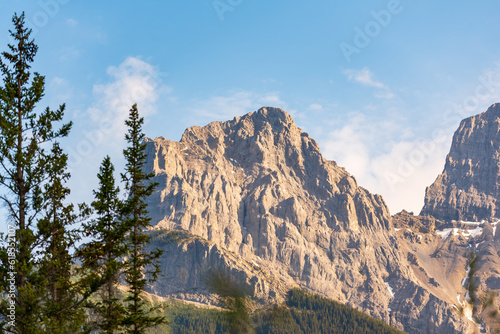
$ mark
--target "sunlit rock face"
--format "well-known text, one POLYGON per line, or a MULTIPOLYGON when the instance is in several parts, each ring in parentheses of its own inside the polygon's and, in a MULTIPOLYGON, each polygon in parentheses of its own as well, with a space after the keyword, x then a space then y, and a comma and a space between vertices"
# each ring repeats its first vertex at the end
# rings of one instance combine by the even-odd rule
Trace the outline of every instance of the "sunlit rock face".
POLYGON ((491 106, 487 111, 475 116, 470 117, 463 120, 454 135, 450 151, 446 159, 444 170, 432 185, 426 189, 425 203, 420 215, 430 215, 438 219, 448 221, 453 220, 478 221, 495 217, 500 218, 499 202, 500 196, 500 103, 491 106))
POLYGON ((267 107, 226 122, 213 122, 203 127, 195 126, 187 129, 178 143, 163 138, 147 139, 147 171, 155 174, 154 181, 160 185, 149 201, 149 210, 155 232, 152 245, 166 250, 161 260, 162 276, 150 289, 157 294, 208 303, 216 302, 202 277, 212 270, 222 271, 239 282, 261 302, 283 302, 288 289, 298 286, 350 305, 401 329, 417 333, 465 331, 468 327, 451 309, 450 304, 428 291, 415 276, 395 233, 387 206, 381 196, 373 194, 358 185, 354 177, 334 162, 324 159, 316 142, 296 126, 291 116, 281 109, 267 107), (184 237, 172 237, 171 230, 177 230, 184 237))

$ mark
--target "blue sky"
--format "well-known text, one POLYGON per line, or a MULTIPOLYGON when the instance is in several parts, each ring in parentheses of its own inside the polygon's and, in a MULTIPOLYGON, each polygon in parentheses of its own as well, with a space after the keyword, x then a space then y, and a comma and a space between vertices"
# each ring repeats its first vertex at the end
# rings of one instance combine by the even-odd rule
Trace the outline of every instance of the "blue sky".
POLYGON ((0 0, 0 50, 6 50, 13 13, 25 11, 29 25, 33 28, 39 51, 34 68, 47 78, 46 96, 40 108, 67 103, 67 118, 75 123, 73 132, 63 144, 70 156, 74 201, 90 201, 96 182, 95 174, 105 153, 111 155, 118 169, 122 166, 123 122, 132 103, 136 102, 146 119, 145 132, 150 137, 162 136, 178 141, 186 127, 230 119, 265 106, 281 107, 291 114, 299 126, 317 140, 325 157, 336 161, 354 175, 361 186, 383 195, 393 214, 404 208, 418 213, 423 203, 425 190, 442 170, 453 132, 462 118, 485 111, 488 106, 500 100, 500 19, 500 3, 496 1, 466 2, 445 2, 404 0, 340 2, 321 0, 316 1, 198 0, 133 1, 19 0, 0 0))

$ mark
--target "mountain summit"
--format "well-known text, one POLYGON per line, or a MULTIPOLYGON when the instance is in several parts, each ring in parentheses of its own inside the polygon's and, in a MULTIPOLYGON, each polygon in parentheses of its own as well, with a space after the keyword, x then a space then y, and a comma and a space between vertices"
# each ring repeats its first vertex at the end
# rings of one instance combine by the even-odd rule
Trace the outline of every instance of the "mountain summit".
POLYGON ((420 215, 429 215, 442 220, 457 220, 479 221, 485 219, 500 218, 500 103, 495 103, 486 112, 464 119, 455 133, 452 142, 451 149, 447 157, 444 169, 433 184, 426 189, 425 203, 420 215))
POLYGON ((276 248, 263 239, 271 231, 253 230, 258 227, 269 229, 277 225, 291 225, 300 230, 307 230, 308 226, 319 224, 331 229, 359 230, 360 225, 374 229, 389 228, 389 212, 381 196, 372 194, 357 185, 356 180, 334 162, 325 160, 322 156, 318 144, 297 126, 289 115, 281 109, 268 107, 227 122, 213 122, 204 127, 191 127, 184 132, 181 141, 177 143, 158 138, 148 146, 150 157, 154 150, 155 159, 152 166, 159 182, 167 187, 161 189, 159 201, 169 203, 173 201, 176 205, 156 211, 156 222, 158 227, 172 228, 177 227, 196 232, 200 236, 219 242, 229 249, 237 250, 247 235, 257 239, 247 244, 260 255, 276 257, 276 248))
POLYGON ((382 197, 371 193, 358 185, 354 177, 334 162, 323 158, 318 144, 296 125, 290 115, 278 108, 266 107, 226 122, 213 122, 203 127, 195 126, 187 129, 178 143, 161 138, 147 140, 148 171, 155 173, 154 181, 159 183, 158 191, 150 198, 149 208, 154 228, 152 247, 163 247, 162 270, 166 277, 156 282, 151 291, 162 296, 171 296, 206 303, 215 302, 202 277, 212 270, 221 271, 238 281, 260 302, 281 302, 290 288, 301 287, 355 307, 399 328, 418 333, 445 331, 462 331, 467 327, 451 309, 449 302, 428 291, 428 277, 422 282, 417 279, 392 226, 390 214, 382 197))

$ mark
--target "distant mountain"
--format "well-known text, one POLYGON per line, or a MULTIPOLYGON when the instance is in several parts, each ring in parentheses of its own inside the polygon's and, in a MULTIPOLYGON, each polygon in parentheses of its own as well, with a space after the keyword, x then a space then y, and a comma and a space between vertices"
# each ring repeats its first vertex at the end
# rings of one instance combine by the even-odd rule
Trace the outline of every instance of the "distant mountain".
POLYGON ((426 189, 425 204, 420 215, 429 215, 442 220, 460 220, 479 221, 485 219, 500 218, 500 103, 492 105, 486 112, 464 119, 454 135, 450 151, 446 159, 444 170, 432 185, 426 189))
POLYGON ((432 263, 433 272, 424 272, 417 264, 430 257, 427 250, 443 243, 443 239, 430 230, 423 243, 415 232, 410 236, 394 229, 391 216, 382 197, 371 193, 358 185, 354 177, 334 162, 324 159, 316 142, 295 125, 290 115, 278 108, 261 108, 260 110, 226 122, 214 122, 202 127, 196 126, 187 129, 178 143, 161 138, 147 139, 148 171, 155 173, 154 181, 160 184, 157 192, 149 199, 149 208, 155 230, 152 246, 166 249, 162 259, 162 272, 165 276, 150 287, 154 294, 207 303, 216 303, 216 298, 209 290, 204 278, 211 271, 221 271, 240 283, 262 303, 283 303, 290 288, 300 287, 346 304, 410 333, 464 333, 476 326, 453 309, 466 264, 461 262, 452 263, 461 269, 448 293, 442 293, 437 282, 446 282, 438 260, 432 263), (420 261, 415 258, 413 245, 421 241, 420 261))
MULTIPOLYGON (((496 103, 489 107, 487 111, 463 120, 454 135, 450 151, 446 159, 444 169, 433 184, 426 189, 425 203, 420 215, 410 219, 423 222, 426 227, 436 230, 443 238, 443 242, 432 245, 427 243, 425 252, 432 255, 428 257, 422 256, 423 250, 413 246, 412 254, 415 258, 419 257, 421 267, 430 272, 436 265, 430 265, 435 258, 439 259, 448 275, 446 282, 441 281, 440 290, 451 296, 459 293, 462 299, 461 303, 468 309, 468 316, 480 322, 488 333, 500 331, 499 299, 500 285, 500 234, 496 232, 500 218, 500 104, 496 103), (464 276, 460 284, 466 291, 461 292, 456 277, 460 275, 464 276)), ((400 221, 404 214, 395 216, 394 221, 400 221)))

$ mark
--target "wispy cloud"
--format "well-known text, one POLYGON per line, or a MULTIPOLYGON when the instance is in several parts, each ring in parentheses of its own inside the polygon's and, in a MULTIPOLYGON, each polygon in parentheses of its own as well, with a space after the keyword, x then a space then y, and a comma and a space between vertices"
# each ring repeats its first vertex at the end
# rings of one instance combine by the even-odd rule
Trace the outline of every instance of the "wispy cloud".
POLYGON ((321 111, 323 110, 323 106, 321 104, 317 103, 313 103, 308 106, 308 108, 309 110, 314 111, 321 111))
POLYGON ((258 93, 250 91, 243 91, 228 92, 226 95, 216 95, 203 100, 198 100, 193 103, 194 106, 189 109, 193 119, 192 121, 197 123, 218 120, 226 120, 258 109, 264 106, 269 106, 282 108, 293 115, 295 110, 290 109, 288 104, 280 98, 279 93, 275 92, 263 93, 258 93))
POLYGON ((389 87, 383 83, 374 79, 374 75, 368 68, 364 67, 363 69, 359 70, 349 69, 345 69, 343 72, 344 75, 346 75, 347 79, 365 86, 376 88, 377 90, 374 95, 375 97, 380 98, 389 99, 395 96, 391 91, 389 87))
MULTIPOLYGON (((76 123, 72 133, 73 141, 65 147, 69 155, 69 166, 72 174, 79 176, 71 179, 71 184, 78 189, 90 189, 89 184, 95 184, 95 176, 97 172, 99 163, 105 155, 110 155, 117 170, 121 170, 124 164, 122 150, 126 144, 124 138, 126 130, 125 120, 128 116, 130 108, 134 103, 138 104, 140 115, 145 117, 147 124, 149 116, 157 112, 157 104, 159 96, 163 93, 168 96, 172 89, 162 83, 163 76, 156 66, 136 57, 127 57, 120 65, 108 67, 106 72, 107 76, 104 81, 93 86, 92 101, 80 117, 80 122, 76 123)), ((54 80, 54 85, 64 85, 65 81, 58 78, 54 80)))
POLYGON ((72 18, 68 18, 66 21, 66 24, 71 27, 74 27, 78 25, 78 21, 72 18))
POLYGON ((106 82, 93 85, 93 101, 85 112, 88 120, 85 126, 77 128, 79 138, 69 148, 71 160, 70 167, 77 168, 91 159, 88 158, 104 156, 105 152, 120 152, 124 144, 123 138, 126 131, 125 121, 132 105, 137 102, 141 116, 148 117, 156 112, 156 103, 160 92, 169 92, 170 88, 163 85, 156 67, 138 58, 130 57, 117 66, 110 66, 107 70, 108 78, 106 82))
POLYGON ((373 73, 366 67, 361 70, 346 69, 343 72, 347 77, 350 81, 354 81, 364 85, 379 88, 384 88, 385 86, 384 84, 380 82, 373 79, 373 73))
POLYGON ((79 57, 80 53, 80 50, 73 46, 67 46, 62 48, 61 47, 59 59, 62 61, 69 61, 73 60, 78 57, 79 57))
POLYGON ((67 101, 71 99, 73 94, 70 83, 64 78, 58 77, 54 77, 49 83, 47 87, 47 92, 50 93, 51 99, 55 100, 57 104, 64 103, 61 101, 67 101))
POLYGON ((103 126, 104 122, 110 122, 104 127, 108 127, 109 136, 117 136, 122 137, 125 130, 124 122, 128 115, 129 110, 133 103, 137 103, 142 116, 147 116, 156 113, 156 104, 160 91, 169 93, 172 88, 162 85, 160 75, 156 67, 136 57, 129 57, 118 66, 110 66, 107 70, 108 77, 112 80, 105 83, 94 85, 93 90, 95 101, 88 110, 88 114, 93 122, 97 125, 103 126))
POLYGON ((330 131, 325 133, 318 141, 325 157, 335 161, 355 177, 360 185, 366 188, 371 192, 382 194, 392 213, 405 209, 413 211, 417 214, 422 207, 426 186, 430 185, 442 170, 451 135, 443 139, 433 141, 413 135, 411 129, 403 127, 404 120, 395 120, 377 117, 370 117, 361 112, 351 112, 341 123, 333 122, 334 130, 330 125, 330 131))
POLYGON ((387 88, 386 88, 384 89, 383 89, 374 93, 375 98, 390 99, 394 97, 395 97, 394 93, 387 88))

